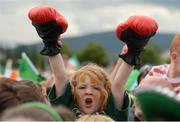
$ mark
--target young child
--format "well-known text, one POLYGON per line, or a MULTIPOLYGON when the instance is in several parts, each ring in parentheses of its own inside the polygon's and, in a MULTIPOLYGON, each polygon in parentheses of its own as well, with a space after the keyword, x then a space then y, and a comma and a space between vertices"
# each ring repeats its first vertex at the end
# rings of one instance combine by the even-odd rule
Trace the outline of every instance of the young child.
MULTIPOLYGON (((139 83, 139 86, 143 86, 152 84, 157 83, 155 84, 161 86, 165 87, 165 83, 167 88, 168 85, 169 89, 171 87, 172 89, 173 87, 177 94, 178 93, 179 93, 180 84, 179 81, 180 71, 178 67, 180 62, 179 61, 180 40, 180 34, 176 34, 172 41, 170 48, 170 62, 171 60, 170 64, 164 64, 156 66, 151 66, 151 69, 146 76, 144 80, 141 80, 143 81, 139 83)), ((142 113, 139 107, 135 104, 133 106, 135 117, 140 120, 142 120, 144 119, 142 115, 142 113)))
POLYGON ((80 68, 73 76, 71 81, 67 81, 67 77, 63 60, 60 51, 60 46, 59 39, 60 35, 66 31, 68 25, 66 19, 59 13, 54 8, 47 6, 40 6, 31 9, 29 13, 29 17, 33 25, 36 29, 38 34, 42 39, 44 44, 44 47, 40 54, 49 56, 49 60, 51 68, 55 76, 55 85, 51 90, 49 96, 50 100, 53 105, 58 105, 60 104, 65 106, 72 110, 76 115, 78 117, 87 114, 105 114, 117 121, 120 120, 126 121, 127 119, 129 101, 127 93, 125 91, 125 83, 134 67, 134 65, 140 64, 140 60, 139 56, 144 47, 147 43, 150 38, 155 34, 158 27, 156 22, 152 18, 143 16, 135 16, 131 17, 125 22, 119 25, 116 30, 116 36, 121 40, 127 44, 128 48, 128 53, 118 56, 123 59, 121 66, 117 69, 117 73, 112 81, 110 82, 108 74, 104 70, 103 68, 94 64, 89 64, 80 68))
POLYGON ((170 50, 170 64, 164 64, 157 66, 153 66, 151 70, 149 72, 145 78, 152 77, 159 77, 167 79, 167 81, 169 81, 174 88, 174 89, 178 94, 180 91, 180 67, 179 69, 180 61, 180 35, 178 32, 174 37, 171 43, 170 50))

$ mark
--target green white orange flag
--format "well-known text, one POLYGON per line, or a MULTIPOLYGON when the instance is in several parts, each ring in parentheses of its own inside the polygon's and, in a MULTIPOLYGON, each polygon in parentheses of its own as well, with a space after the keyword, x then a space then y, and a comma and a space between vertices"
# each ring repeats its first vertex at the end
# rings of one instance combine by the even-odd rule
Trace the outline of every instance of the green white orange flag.
POLYGON ((45 79, 43 76, 42 78, 42 76, 35 67, 29 58, 26 54, 27 53, 23 52, 22 55, 19 66, 19 69, 20 79, 25 80, 31 80, 35 83, 39 83, 45 79))

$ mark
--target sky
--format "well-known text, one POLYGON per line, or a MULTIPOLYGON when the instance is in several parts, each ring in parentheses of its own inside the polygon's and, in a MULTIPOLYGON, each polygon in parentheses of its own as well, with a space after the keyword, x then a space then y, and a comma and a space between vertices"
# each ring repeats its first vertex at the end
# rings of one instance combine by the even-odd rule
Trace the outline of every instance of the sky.
POLYGON ((143 15, 153 17, 157 22, 159 26, 158 33, 175 33, 180 32, 180 0, 0 0, 0 44, 5 46, 6 45, 11 46, 20 44, 24 44, 26 45, 36 43, 40 40, 34 28, 31 24, 31 22, 28 18, 28 13, 31 8, 42 5, 49 5, 53 7, 63 14, 67 20, 69 25, 67 31, 61 37, 68 37, 84 35, 92 33, 96 33, 108 31, 114 31, 117 25, 122 22, 128 19, 128 17, 135 15, 143 15))

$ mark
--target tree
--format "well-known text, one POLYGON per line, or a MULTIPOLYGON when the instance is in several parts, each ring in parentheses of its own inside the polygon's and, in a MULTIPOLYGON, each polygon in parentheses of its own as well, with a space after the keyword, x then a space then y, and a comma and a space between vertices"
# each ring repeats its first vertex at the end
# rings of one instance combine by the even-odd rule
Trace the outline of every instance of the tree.
POLYGON ((62 48, 61 46, 61 50, 60 48, 62 54, 65 54, 69 56, 72 54, 72 50, 69 48, 68 44, 64 43, 63 42, 62 48))
POLYGON ((107 66, 108 62, 108 57, 106 51, 102 46, 95 43, 89 43, 81 50, 80 51, 77 55, 81 63, 84 62, 88 62, 90 61, 102 66, 107 66))
POLYGON ((155 65, 162 64, 163 63, 161 55, 161 51, 160 50, 157 46, 152 43, 149 43, 145 48, 145 49, 142 53, 140 57, 141 57, 142 61, 141 65, 144 66, 142 65, 149 64, 155 65))

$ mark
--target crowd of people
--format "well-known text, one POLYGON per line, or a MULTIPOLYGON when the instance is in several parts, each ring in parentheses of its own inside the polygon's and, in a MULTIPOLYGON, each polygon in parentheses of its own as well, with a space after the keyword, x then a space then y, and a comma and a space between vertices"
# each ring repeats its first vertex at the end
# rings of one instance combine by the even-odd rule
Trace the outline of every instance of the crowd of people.
POLYGON ((60 38, 61 34, 65 33, 68 27, 68 23, 66 19, 62 14, 52 7, 48 6, 40 6, 32 8, 29 12, 28 16, 43 42, 44 46, 40 53, 40 54, 48 57, 50 66, 53 74, 41 84, 35 84, 34 82, 27 80, 16 80, 0 77, 0 119, 3 121, 129 121, 161 121, 180 120, 180 84, 179 80, 180 74, 180 70, 178 66, 180 62, 180 34, 176 34, 172 42, 170 49, 170 64, 166 64, 158 66, 149 66, 143 67, 137 80, 138 85, 130 92, 126 90, 125 85, 127 80, 136 65, 140 65, 141 62, 140 55, 144 49, 151 37, 155 35, 158 29, 158 24, 153 18, 145 16, 131 16, 124 22, 119 24, 115 31, 116 38, 125 43, 123 50, 119 54, 118 59, 111 73, 109 73, 102 67, 94 63, 90 63, 82 66, 69 75, 66 69, 61 52, 61 48, 63 45, 60 38), (129 114, 131 109, 131 118, 129 114))

